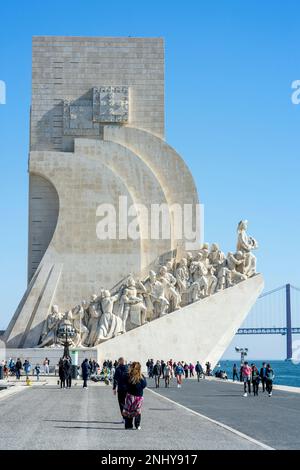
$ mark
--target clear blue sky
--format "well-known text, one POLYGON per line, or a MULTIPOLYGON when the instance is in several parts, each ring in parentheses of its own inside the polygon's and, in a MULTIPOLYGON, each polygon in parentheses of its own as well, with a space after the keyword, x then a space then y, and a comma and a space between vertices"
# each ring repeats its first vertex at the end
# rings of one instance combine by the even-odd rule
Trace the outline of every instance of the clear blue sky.
POLYGON ((0 328, 6 326, 26 287, 27 239, 27 207, 28 177, 27 172, 31 67, 31 36, 38 35, 160 36, 165 38, 166 60, 166 126, 168 142, 179 151, 193 172, 201 200, 206 206, 205 234, 208 242, 218 241, 225 251, 235 248, 236 223, 243 217, 250 220, 249 232, 260 241, 259 268, 265 275, 267 290, 288 282, 300 286, 299 268, 300 264, 300 213, 299 209, 300 185, 300 154, 299 141, 300 107, 291 103, 291 82, 300 78, 300 59, 298 48, 300 41, 299 19, 300 5, 297 0, 249 1, 150 1, 115 0, 111 3, 98 0, 53 0, 44 2, 36 1, 20 1, 2 2, 0 9, 0 80, 5 80, 7 87, 7 105, 0 105, 0 143, 1 161, 0 211, 1 217, 0 244, 1 263, 0 278, 0 328))

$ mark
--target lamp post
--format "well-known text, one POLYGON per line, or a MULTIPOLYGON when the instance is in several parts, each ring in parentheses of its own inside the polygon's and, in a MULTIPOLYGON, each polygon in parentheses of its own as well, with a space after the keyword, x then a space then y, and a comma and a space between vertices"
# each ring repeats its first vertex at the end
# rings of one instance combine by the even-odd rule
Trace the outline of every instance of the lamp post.
POLYGON ((248 354, 248 348, 245 348, 235 347, 235 351, 238 353, 240 353, 241 357, 241 363, 243 366, 245 359, 245 358, 248 354))
POLYGON ((70 353, 69 348, 72 342, 72 339, 75 337, 76 333, 75 329, 72 324, 70 320, 66 319, 65 319, 63 323, 59 326, 57 334, 58 337, 64 346, 64 352, 63 357, 70 357, 70 353))

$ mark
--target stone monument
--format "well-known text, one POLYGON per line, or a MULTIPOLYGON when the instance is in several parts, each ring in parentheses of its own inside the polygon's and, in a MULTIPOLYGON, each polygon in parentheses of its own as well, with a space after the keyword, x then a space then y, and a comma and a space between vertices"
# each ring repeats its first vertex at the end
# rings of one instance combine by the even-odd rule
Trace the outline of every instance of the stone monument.
POLYGON ((58 331, 67 323, 74 333, 70 346, 96 348, 99 358, 122 355, 141 360, 159 353, 159 358, 181 352, 177 332, 189 329, 191 333, 182 338, 186 358, 217 361, 263 288, 263 279, 256 271, 256 259, 252 251, 259 246, 247 233, 247 220, 238 224, 237 249, 225 255, 216 243, 206 245, 200 237, 199 199, 192 175, 182 159, 164 140, 164 45, 162 38, 44 37, 34 37, 33 42, 33 57, 29 173, 29 216, 28 287, 5 333, 6 347, 11 348, 60 347, 58 331))

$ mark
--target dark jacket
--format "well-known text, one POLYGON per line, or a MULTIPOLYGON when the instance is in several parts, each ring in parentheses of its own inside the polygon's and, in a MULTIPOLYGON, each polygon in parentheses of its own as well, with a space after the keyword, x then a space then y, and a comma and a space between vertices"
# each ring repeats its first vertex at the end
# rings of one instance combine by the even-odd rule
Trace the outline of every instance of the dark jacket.
POLYGON ((261 379, 259 371, 256 369, 257 370, 252 370, 252 382, 255 383, 259 383, 261 379))
POLYGON ((159 364, 155 364, 153 368, 153 375, 156 376, 160 376, 162 371, 161 366, 159 364))
POLYGON ((263 366, 260 370, 260 375, 261 379, 266 379, 266 374, 267 368, 265 367, 264 369, 263 366))
POLYGON ((16 362, 15 367, 17 370, 21 370, 22 368, 22 363, 20 360, 16 362))
POLYGON ((127 379, 126 383, 127 393, 132 395, 142 397, 144 388, 147 386, 147 382, 144 376, 142 378, 139 383, 133 384, 129 381, 129 377, 127 374, 127 379))
POLYGON ((64 374, 66 379, 69 379, 67 378, 71 377, 71 363, 67 360, 65 360, 63 364, 64 374))
POLYGON ((125 392, 127 391, 128 367, 127 365, 118 365, 115 371, 113 382, 113 389, 114 391, 117 387, 119 392, 125 392))
POLYGON ((66 377, 65 374, 65 370, 62 362, 60 363, 59 364, 59 377, 61 381, 65 381, 66 377))
POLYGON ((90 370, 89 362, 87 361, 83 361, 82 366, 81 364, 82 372, 82 377, 84 380, 88 379, 90 370))

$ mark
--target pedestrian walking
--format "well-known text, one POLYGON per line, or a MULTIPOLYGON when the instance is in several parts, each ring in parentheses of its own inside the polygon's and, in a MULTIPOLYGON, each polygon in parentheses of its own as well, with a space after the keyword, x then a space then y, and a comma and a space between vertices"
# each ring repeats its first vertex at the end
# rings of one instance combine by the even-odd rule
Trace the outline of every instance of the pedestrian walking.
POLYGON ((159 360, 158 360, 154 366, 153 369, 153 375, 155 380, 155 384, 156 388, 159 388, 160 384, 160 378, 162 370, 161 368, 161 364, 159 360))
POLYGON ((149 369, 149 378, 153 378, 153 372, 154 364, 154 360, 152 359, 150 360, 149 369))
POLYGON ((251 393, 251 384, 252 370, 250 366, 249 367, 248 362, 245 362, 242 367, 242 374, 244 385, 244 397, 247 397, 247 390, 250 395, 251 393))
POLYGON ((65 375, 64 362, 62 358, 60 358, 58 368, 59 368, 58 373, 59 371, 60 386, 61 390, 63 388, 65 388, 65 375))
POLYGON ((190 378, 193 377, 194 377, 194 371, 195 367, 191 362, 189 365, 189 374, 190 378))
POLYGON ((211 376, 211 364, 208 360, 205 365, 206 367, 206 374, 207 376, 211 376))
POLYGON ((185 363, 184 366, 184 371, 185 377, 187 380, 189 372, 189 367, 187 363, 185 363))
POLYGON ((174 375, 174 372, 173 361, 171 358, 169 361, 169 365, 171 369, 171 379, 174 375))
POLYGON ((44 360, 43 364, 44 368, 44 371, 45 375, 49 375, 50 369, 49 364, 50 366, 50 362, 48 358, 46 357, 44 360))
POLYGON ((205 378, 204 372, 202 367, 199 361, 197 361, 195 368, 196 373, 198 382, 199 382, 201 377, 205 378))
POLYGON ((165 365, 164 372, 165 388, 169 388, 170 384, 171 373, 172 369, 169 363, 168 363, 165 365))
POLYGON ((260 381, 260 377, 258 369, 255 364, 252 364, 252 382, 253 392, 254 396, 258 396, 259 385, 260 381))
POLYGON ((41 369, 39 364, 37 363, 34 369, 36 376, 36 380, 39 381, 40 379, 40 375, 41 369))
POLYGON ((23 367, 27 380, 29 375, 31 369, 31 365, 29 361, 29 360, 26 359, 24 362, 23 367))
POLYGON ((63 362, 64 373, 65 377, 66 387, 67 389, 71 388, 72 382, 72 366, 71 359, 69 358, 65 358, 63 362))
POLYGON ((260 371, 260 375, 262 386, 262 391, 265 392, 266 388, 266 383, 267 379, 266 375, 267 367, 266 363, 263 363, 261 368, 260 371))
POLYGON ((233 367, 232 371, 233 377, 233 383, 236 379, 236 381, 240 381, 239 380, 238 368, 236 364, 234 364, 233 367))
POLYGON ((130 365, 127 377, 127 391, 124 408, 123 409, 123 415, 125 419, 125 429, 133 429, 133 419, 135 428, 139 430, 141 429, 141 417, 142 405, 144 400, 143 393, 144 389, 147 385, 146 379, 141 372, 141 364, 138 362, 134 362, 130 365))
POLYGON ((163 361, 165 360, 161 360, 161 373, 163 380, 164 378, 164 373, 166 365, 167 364, 163 361))
POLYGON ((151 362, 149 358, 146 363, 147 370, 147 374, 149 378, 150 376, 150 368, 151 362))
POLYGON ((118 364, 115 370, 113 381, 113 392, 115 396, 117 394, 119 406, 122 418, 122 422, 124 422, 123 416, 123 412, 127 391, 128 367, 125 363, 124 357, 119 357, 118 364))
POLYGON ((15 367, 16 378, 19 380, 21 376, 22 364, 21 360, 20 359, 19 357, 16 362, 15 367))
POLYGON ((4 377, 7 381, 8 379, 9 374, 9 370, 8 366, 7 361, 5 361, 3 367, 3 371, 4 377))
POLYGON ((175 374, 177 382, 177 387, 180 388, 181 388, 182 384, 182 377, 184 374, 184 369, 181 363, 179 362, 176 366, 175 370, 175 374))
POLYGON ((87 379, 88 381, 90 371, 89 362, 87 358, 85 358, 81 366, 82 372, 83 385, 83 389, 87 390, 87 379))
POLYGON ((266 390, 268 394, 269 398, 270 397, 272 396, 273 384, 273 383, 275 376, 274 372, 270 364, 267 364, 266 369, 266 390))

